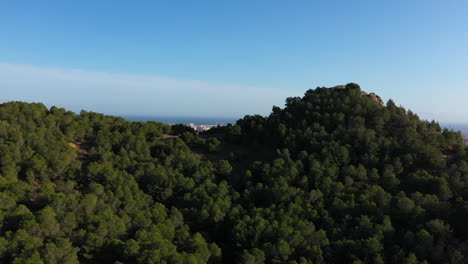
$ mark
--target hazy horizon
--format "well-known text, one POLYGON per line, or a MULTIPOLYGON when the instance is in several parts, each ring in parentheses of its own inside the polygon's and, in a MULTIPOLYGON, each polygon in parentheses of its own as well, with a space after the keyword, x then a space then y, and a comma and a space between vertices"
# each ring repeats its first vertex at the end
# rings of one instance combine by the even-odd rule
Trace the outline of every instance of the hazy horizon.
POLYGON ((354 82, 359 84, 364 91, 377 93, 385 101, 391 99, 425 119, 449 123, 468 123, 468 104, 464 103, 468 95, 468 60, 467 1, 442 2, 434 1, 394 1, 390 2, 358 1, 297 2, 293 4, 273 1, 237 1, 233 3, 221 3, 217 1, 184 4, 147 2, 106 4, 89 1, 70 3, 59 1, 30 2, 27 6, 14 2, 5 3, 0 10, 0 102, 13 101, 42 102, 49 106, 54 105, 75 111, 85 110, 116 115, 208 116, 240 117, 249 114, 268 115, 273 105, 283 107, 286 97, 303 95, 308 88, 327 87, 354 82))
MULTIPOLYGON (((115 115, 121 117, 130 121, 155 121, 167 124, 184 124, 193 123, 199 125, 211 125, 219 123, 229 124, 227 123, 235 124, 237 120, 244 117, 214 117, 192 116, 165 116, 149 115, 145 116, 135 115, 120 115, 115 115)), ((461 122, 440 122, 436 120, 442 128, 445 128, 457 131, 468 132, 468 122, 465 123, 461 122)), ((422 119, 428 121, 432 120, 422 119)))

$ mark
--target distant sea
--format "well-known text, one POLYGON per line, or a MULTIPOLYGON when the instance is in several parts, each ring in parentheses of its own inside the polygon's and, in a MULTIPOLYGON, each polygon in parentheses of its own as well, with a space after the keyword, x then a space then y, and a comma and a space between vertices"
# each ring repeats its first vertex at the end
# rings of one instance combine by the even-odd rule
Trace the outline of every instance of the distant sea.
POLYGON ((154 121, 167 124, 187 124, 192 123, 198 125, 212 125, 223 124, 225 125, 229 123, 234 124, 239 118, 214 117, 179 117, 157 116, 121 116, 130 121, 154 121))
MULTIPOLYGON (((155 121, 167 124, 187 124, 192 123, 198 125, 207 125, 226 124, 230 123, 234 125, 239 118, 214 117, 179 117, 157 116, 121 116, 130 121, 155 121)), ((468 132, 468 124, 458 123, 446 123, 440 122, 441 127, 451 129, 457 131, 468 132)))
POLYGON ((456 123, 446 123, 440 122, 441 127, 443 127, 457 131, 466 132, 468 131, 468 124, 456 123))

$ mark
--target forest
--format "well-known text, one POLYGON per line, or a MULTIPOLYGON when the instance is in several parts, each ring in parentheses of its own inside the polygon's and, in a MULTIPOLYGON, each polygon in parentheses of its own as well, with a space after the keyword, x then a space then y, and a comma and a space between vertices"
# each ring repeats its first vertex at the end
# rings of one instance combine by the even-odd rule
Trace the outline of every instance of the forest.
POLYGON ((130 122, 125 119, 82 110, 79 114, 56 107, 48 108, 40 103, 8 102, 0 105, 0 263, 28 264, 121 263, 283 263, 295 264, 359 263, 468 263, 468 153, 460 133, 442 128, 436 121, 426 121, 391 100, 383 104, 365 92, 355 83, 343 87, 310 89, 301 97, 287 98, 283 107, 274 106, 268 116, 248 115, 232 124, 198 134, 184 125, 167 125, 156 122, 130 122))

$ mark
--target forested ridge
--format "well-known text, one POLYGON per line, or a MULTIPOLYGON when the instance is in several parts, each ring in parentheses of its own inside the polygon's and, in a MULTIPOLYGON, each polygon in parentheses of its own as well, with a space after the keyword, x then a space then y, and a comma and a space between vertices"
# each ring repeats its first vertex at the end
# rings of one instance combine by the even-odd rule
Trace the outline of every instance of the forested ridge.
POLYGON ((460 133, 440 128, 439 123, 425 121, 390 100, 384 105, 373 96, 366 94, 354 83, 343 87, 310 89, 301 97, 287 98, 284 108, 274 106, 269 116, 245 116, 235 124, 216 128, 200 134, 182 125, 170 126, 155 122, 130 122, 121 118, 83 111, 79 114, 55 107, 47 108, 41 103, 9 102, 0 105, 0 263, 310 263, 468 263, 468 156, 460 133))

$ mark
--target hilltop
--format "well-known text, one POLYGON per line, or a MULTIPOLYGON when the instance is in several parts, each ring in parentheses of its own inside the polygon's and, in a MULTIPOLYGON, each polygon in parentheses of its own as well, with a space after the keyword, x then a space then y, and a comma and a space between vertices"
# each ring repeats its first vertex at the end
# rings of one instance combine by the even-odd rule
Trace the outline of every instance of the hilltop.
POLYGON ((151 122, 131 122, 121 118, 83 111, 79 115, 56 106, 49 109, 39 103, 10 102, 0 105, 0 263, 380 263, 468 263, 468 228, 465 220, 468 216, 468 158, 461 134, 440 127, 437 122, 426 122, 389 99, 386 103, 376 94, 364 92, 356 83, 338 87, 309 89, 302 97, 287 98, 283 107, 274 106, 269 116, 249 115, 228 126, 220 126, 198 134, 189 127, 151 122))

